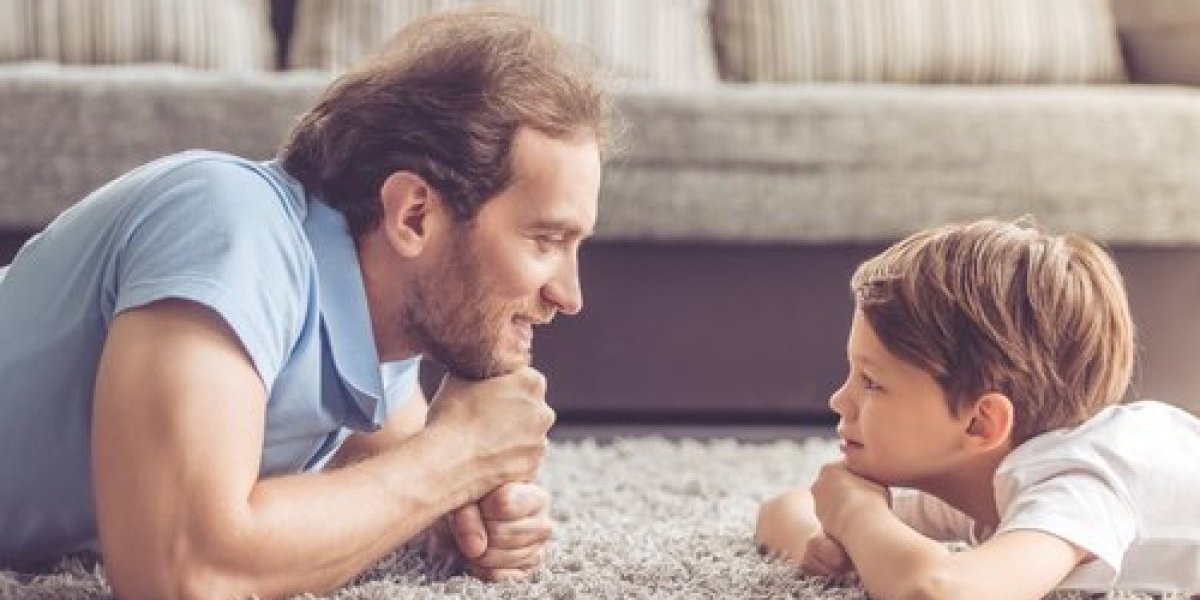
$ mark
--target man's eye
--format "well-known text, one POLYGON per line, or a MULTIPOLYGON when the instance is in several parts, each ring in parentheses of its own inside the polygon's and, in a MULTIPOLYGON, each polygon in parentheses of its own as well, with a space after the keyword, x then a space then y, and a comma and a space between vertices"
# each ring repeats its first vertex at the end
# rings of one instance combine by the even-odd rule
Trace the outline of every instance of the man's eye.
POLYGON ((535 238, 539 247, 543 249, 548 249, 559 246, 565 243, 565 238, 560 235, 549 234, 545 235, 540 235, 535 238))

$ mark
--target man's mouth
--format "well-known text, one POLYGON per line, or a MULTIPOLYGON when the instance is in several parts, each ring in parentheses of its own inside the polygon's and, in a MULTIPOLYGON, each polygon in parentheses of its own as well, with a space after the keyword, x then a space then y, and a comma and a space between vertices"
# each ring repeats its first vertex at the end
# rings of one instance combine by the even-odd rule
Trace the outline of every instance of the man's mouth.
POLYGON ((518 338, 522 346, 527 349, 532 346, 533 334, 533 327, 540 326, 548 323, 552 317, 543 319, 522 315, 514 315, 512 322, 516 328, 518 338))

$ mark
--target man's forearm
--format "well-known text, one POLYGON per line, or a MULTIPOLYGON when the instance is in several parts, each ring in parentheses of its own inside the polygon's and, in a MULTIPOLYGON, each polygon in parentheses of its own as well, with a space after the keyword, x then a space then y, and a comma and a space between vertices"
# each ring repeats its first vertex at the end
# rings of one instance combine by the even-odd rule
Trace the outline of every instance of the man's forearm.
POLYGON ((458 442, 431 430, 414 436, 387 451, 337 471, 265 479, 256 484, 245 506, 236 507, 218 534, 210 536, 212 543, 201 570, 212 574, 211 582, 200 582, 199 589, 220 590, 220 597, 281 597, 303 592, 325 592, 337 587, 404 542, 416 536, 441 515, 469 500, 470 462, 458 442))

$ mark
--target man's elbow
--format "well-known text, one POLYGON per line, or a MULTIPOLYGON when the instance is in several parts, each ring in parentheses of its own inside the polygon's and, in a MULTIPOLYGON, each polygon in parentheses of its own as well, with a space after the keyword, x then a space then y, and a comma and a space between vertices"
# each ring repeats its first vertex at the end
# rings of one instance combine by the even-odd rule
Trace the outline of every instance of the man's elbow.
POLYGON ((253 591, 246 589, 245 582, 229 574, 222 573, 201 561, 192 559, 162 559, 146 561, 130 561, 134 564, 127 564, 119 559, 106 557, 106 567, 110 584, 116 598, 123 600, 201 600, 250 597, 255 595, 253 591))

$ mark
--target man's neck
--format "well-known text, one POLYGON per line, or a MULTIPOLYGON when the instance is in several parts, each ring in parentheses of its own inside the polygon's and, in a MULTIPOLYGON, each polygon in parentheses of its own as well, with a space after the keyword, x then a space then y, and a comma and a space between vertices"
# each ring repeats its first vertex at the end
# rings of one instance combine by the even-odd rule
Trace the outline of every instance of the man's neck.
POLYGON ((381 232, 377 230, 364 236, 356 245, 377 353, 382 363, 409 358, 420 353, 420 349, 410 342, 404 334, 401 317, 402 301, 405 296, 404 283, 407 272, 396 260, 381 232))

